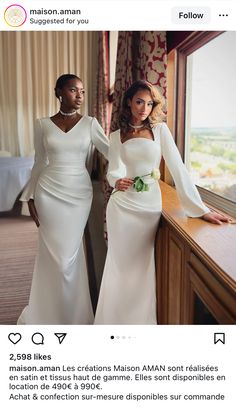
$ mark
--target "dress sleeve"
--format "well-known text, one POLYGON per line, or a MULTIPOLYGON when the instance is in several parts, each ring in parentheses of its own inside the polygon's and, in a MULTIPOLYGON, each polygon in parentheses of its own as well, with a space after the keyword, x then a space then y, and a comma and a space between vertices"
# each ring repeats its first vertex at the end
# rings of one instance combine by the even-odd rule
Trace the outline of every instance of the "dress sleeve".
POLYGON ((34 166, 33 166, 30 179, 25 188, 20 198, 20 201, 27 201, 30 199, 34 199, 34 194, 36 185, 41 172, 47 166, 48 162, 47 156, 43 142, 43 139, 41 123, 40 119, 38 119, 35 124, 34 137, 35 156, 34 161, 34 166))
POLYGON ((120 148, 119 131, 115 132, 110 135, 110 142, 108 160, 109 162, 107 175, 107 179, 111 187, 115 187, 115 184, 118 179, 126 177, 126 168, 120 157, 120 148))
POLYGON ((177 192, 181 202, 184 208, 186 215, 190 217, 200 217, 205 214, 210 212, 209 208, 205 206, 201 199, 200 195, 189 174, 183 162, 179 152, 169 129, 164 122, 161 126, 160 136, 162 153, 168 168, 174 180, 177 192))
POLYGON ((105 134, 103 129, 98 122, 96 118, 94 118, 92 119, 91 138, 92 142, 99 152, 103 154, 106 159, 108 159, 109 142, 108 138, 105 134))

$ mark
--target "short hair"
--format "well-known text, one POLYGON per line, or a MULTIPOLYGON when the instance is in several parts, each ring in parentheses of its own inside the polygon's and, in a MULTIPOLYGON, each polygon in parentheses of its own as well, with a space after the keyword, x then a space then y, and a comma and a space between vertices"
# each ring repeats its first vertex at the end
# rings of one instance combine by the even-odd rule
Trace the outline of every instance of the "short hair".
POLYGON ((77 75, 73 74, 63 74, 57 79, 56 84, 54 89, 56 98, 59 98, 58 91, 59 88, 61 90, 67 83, 69 81, 73 79, 76 79, 82 82, 82 81, 77 75))
POLYGON ((141 90, 146 90, 150 92, 153 102, 153 107, 151 112, 148 118, 144 122, 146 125, 146 127, 151 129, 155 124, 162 122, 165 116, 163 109, 164 103, 164 99, 159 92, 156 87, 147 81, 143 80, 138 80, 133 83, 125 92, 123 96, 122 104, 121 109, 118 120, 120 129, 125 132, 129 129, 128 123, 129 123, 132 115, 130 108, 128 105, 128 100, 132 100, 136 93, 141 90))

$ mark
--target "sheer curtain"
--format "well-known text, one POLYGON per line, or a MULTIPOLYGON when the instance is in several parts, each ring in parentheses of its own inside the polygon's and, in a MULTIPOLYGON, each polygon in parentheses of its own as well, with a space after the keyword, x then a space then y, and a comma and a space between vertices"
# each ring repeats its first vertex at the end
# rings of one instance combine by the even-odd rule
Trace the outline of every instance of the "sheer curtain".
POLYGON ((0 150, 9 150, 13 156, 26 156, 33 150, 33 128, 35 118, 54 114, 58 108, 58 102, 54 94, 54 88, 57 77, 64 73, 74 73, 82 78, 86 92, 85 103, 81 114, 93 114, 93 97, 94 91, 93 84, 96 78, 97 68, 96 50, 98 32, 56 32, 38 31, 36 32, 0 32, 0 58, 1 62, 0 69, 0 133, 1 139, 0 150))

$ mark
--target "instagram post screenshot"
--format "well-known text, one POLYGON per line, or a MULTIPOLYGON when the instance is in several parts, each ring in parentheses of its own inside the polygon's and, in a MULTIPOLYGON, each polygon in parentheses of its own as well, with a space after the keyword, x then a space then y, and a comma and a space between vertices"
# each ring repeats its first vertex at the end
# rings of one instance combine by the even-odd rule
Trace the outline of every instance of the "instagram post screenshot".
POLYGON ((236 280, 236 0, 169 0, 57 0, 20 0, 16 2, 0 0, 0 390, 1 407, 115 407, 140 408, 157 407, 230 408, 235 406, 236 280))

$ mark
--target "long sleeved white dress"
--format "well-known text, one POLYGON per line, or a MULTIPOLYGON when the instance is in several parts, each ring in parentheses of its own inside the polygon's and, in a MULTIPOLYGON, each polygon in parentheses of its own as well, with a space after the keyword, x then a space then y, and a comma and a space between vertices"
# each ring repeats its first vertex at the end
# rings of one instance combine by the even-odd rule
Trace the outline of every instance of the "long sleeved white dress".
POLYGON ((66 133, 54 124, 50 118, 43 118, 36 121, 35 138, 35 161, 30 180, 21 197, 22 202, 34 198, 40 222, 38 250, 34 269, 29 303, 23 311, 18 320, 18 324, 93 324, 93 314, 89 291, 87 271, 82 239, 84 230, 90 210, 92 199, 92 185, 86 166, 86 160, 91 143, 107 158, 109 141, 95 118, 83 116, 73 128, 66 133))
MULTIPOLYGON (((155 274, 154 253, 154 241, 162 209, 162 201, 159 183, 149 176, 146 176, 144 181, 149 185, 149 191, 137 192, 132 186, 126 192, 116 191, 109 199, 107 210, 108 249, 95 319, 95 324, 157 324, 156 311, 155 274)), ((191 179, 183 162, 166 123, 159 123, 153 129, 153 141, 142 137, 130 139, 122 144, 119 130, 110 135, 109 164, 107 177, 110 185, 114 187, 117 180, 124 177, 133 178, 151 173, 153 169, 158 168, 162 155, 174 179, 177 191, 186 213, 189 217, 198 217, 210 211, 203 203, 198 192, 191 179)))

